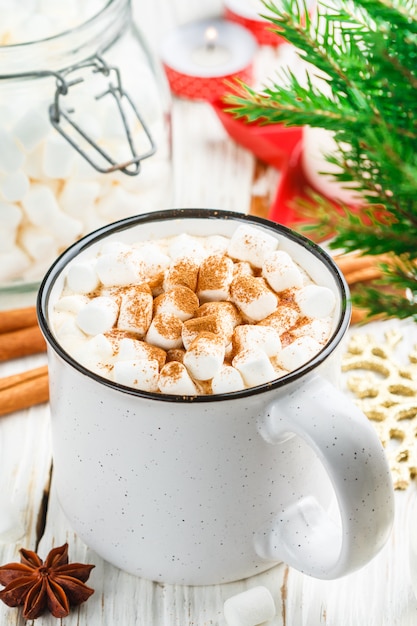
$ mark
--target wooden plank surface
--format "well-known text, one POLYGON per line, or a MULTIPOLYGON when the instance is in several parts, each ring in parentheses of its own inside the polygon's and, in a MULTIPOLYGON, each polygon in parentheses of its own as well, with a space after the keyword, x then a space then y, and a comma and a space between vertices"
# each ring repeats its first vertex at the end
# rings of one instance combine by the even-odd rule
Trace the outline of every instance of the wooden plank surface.
MULTIPOLYGON (((409 564, 409 529, 412 522, 417 529, 416 496, 415 487, 396 494, 396 519, 391 539, 379 556, 359 572, 338 581, 324 582, 308 578, 282 565, 254 578, 225 585, 192 588, 157 584, 128 575, 104 562, 77 538, 63 516, 54 490, 49 427, 49 407, 44 405, 0 419, 0 538, 0 564, 18 559, 18 548, 38 549, 43 557, 52 546, 69 541, 71 559, 96 564, 89 581, 96 591, 90 600, 60 622, 65 626, 224 626, 223 603, 226 598, 242 590, 261 584, 269 588, 276 602, 277 616, 268 626, 415 626, 417 622, 417 602, 412 591, 409 564), (22 531, 19 537, 1 535, 2 527, 11 513, 17 515, 22 531)), ((172 205, 178 207, 212 207, 264 214, 274 193, 279 174, 254 159, 252 155, 229 139, 209 105, 173 99, 173 149, 175 172, 175 190, 172 205)), ((188 0, 134 0, 134 17, 153 45, 175 24, 221 12, 221 1, 203 0, 193 3, 188 0)), ((44 364, 47 358, 43 355, 0 364, 0 377, 44 364)), ((0 604, 0 626, 22 626, 25 622, 18 611, 0 604)), ((256 66, 260 75, 273 67, 276 53, 270 49, 260 51, 256 66)), ((50 626, 58 621, 46 615, 36 621, 37 626, 50 626)))

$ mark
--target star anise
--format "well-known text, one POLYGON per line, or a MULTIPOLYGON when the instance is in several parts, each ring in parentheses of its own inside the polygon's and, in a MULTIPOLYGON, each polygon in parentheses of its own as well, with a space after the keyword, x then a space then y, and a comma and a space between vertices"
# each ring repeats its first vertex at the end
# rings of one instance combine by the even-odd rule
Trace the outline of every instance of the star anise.
POLYGON ((96 566, 79 563, 68 563, 68 543, 65 544, 50 551, 44 562, 35 552, 24 549, 20 549, 21 563, 10 563, 0 567, 0 583, 6 587, 0 592, 0 599, 9 606, 13 607, 23 605, 23 618, 28 619, 35 619, 48 609, 53 616, 59 618, 67 616, 71 607, 86 601, 95 591, 83 583, 89 578, 91 570, 96 566))

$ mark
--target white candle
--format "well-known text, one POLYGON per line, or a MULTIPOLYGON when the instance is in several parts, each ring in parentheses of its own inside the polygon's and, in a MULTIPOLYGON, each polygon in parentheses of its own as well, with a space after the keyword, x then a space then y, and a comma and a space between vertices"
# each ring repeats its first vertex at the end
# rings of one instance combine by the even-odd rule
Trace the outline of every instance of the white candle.
POLYGON ((161 48, 161 57, 164 65, 183 75, 199 77, 217 77, 233 75, 251 64, 256 48, 256 42, 252 35, 244 28, 229 21, 216 18, 201 20, 183 25, 171 32, 164 41, 161 48))
POLYGON ((218 41, 218 34, 216 28, 209 26, 205 32, 204 38, 205 42, 204 45, 199 46, 191 52, 191 58, 192 62, 199 66, 210 67, 220 66, 230 61, 231 55, 231 51, 224 46, 219 45, 218 41))

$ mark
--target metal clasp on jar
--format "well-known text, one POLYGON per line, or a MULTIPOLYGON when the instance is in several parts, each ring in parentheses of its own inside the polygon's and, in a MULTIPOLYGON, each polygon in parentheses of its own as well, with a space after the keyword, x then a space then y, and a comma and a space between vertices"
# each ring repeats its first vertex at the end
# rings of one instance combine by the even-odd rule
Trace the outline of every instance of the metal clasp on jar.
POLYGON ((53 73, 58 81, 53 103, 49 106, 49 116, 52 125, 71 145, 78 152, 90 163, 93 168, 102 173, 109 173, 119 170, 127 175, 134 176, 140 172, 141 161, 153 155, 156 150, 156 146, 145 122, 130 97, 124 90, 121 83, 120 71, 116 67, 110 66, 98 55, 60 72, 53 73), (108 95, 114 99, 124 130, 130 158, 119 162, 84 128, 75 119, 75 109, 63 107, 63 99, 67 97, 72 87, 89 79, 82 76, 71 79, 71 75, 81 70, 90 70, 95 74, 99 74, 109 80, 104 90, 94 96, 97 102, 108 95), (132 119, 139 123, 148 141, 148 146, 139 153, 135 145, 132 119), (95 157, 87 151, 90 146, 95 157))

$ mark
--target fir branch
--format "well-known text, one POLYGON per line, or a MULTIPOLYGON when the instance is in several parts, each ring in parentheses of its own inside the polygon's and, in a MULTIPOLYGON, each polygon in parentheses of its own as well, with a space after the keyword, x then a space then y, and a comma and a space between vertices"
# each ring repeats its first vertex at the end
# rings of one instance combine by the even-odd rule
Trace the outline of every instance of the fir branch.
MULTIPOLYGON (((370 321, 374 319, 390 319, 394 318, 403 319, 411 318, 417 322, 417 304, 411 302, 406 298, 397 294, 392 294, 386 293, 380 289, 362 285, 355 290, 351 297, 353 305, 366 311, 366 316, 364 321, 370 321)), ((384 285, 381 281, 381 287, 384 285)))
POLYGON ((295 77, 291 76, 290 87, 284 87, 276 83, 269 87, 265 88, 261 94, 257 93, 247 85, 241 84, 236 86, 234 95, 230 95, 225 98, 225 102, 233 105, 225 109, 237 117, 245 118, 249 121, 259 120, 263 124, 278 123, 283 123, 287 126, 301 126, 307 124, 327 127, 331 129, 339 129, 342 122, 352 125, 360 125, 359 113, 354 116, 341 112, 340 107, 328 97, 314 87, 310 79, 307 88, 299 85, 295 77), (291 85, 297 85, 297 99, 296 103, 291 93, 291 85))
POLYGON ((244 84, 236 84, 226 99, 229 109, 235 116, 265 124, 282 124, 286 126, 309 126, 322 128, 333 133, 337 151, 324 157, 339 170, 331 176, 344 186, 355 186, 364 200, 358 212, 346 206, 336 211, 333 204, 318 195, 310 194, 310 200, 297 200, 297 210, 313 220, 302 229, 324 237, 332 237, 330 247, 374 255, 391 254, 396 261, 382 268, 382 279, 373 286, 366 285, 354 294, 355 302, 364 306, 374 315, 417 318, 417 12, 416 0, 340 0, 337 9, 319 3, 317 12, 310 18, 303 0, 263 0, 273 29, 293 45, 312 68, 301 81, 288 68, 283 80, 272 80, 258 92, 244 84))

